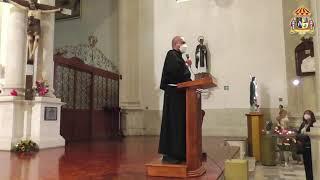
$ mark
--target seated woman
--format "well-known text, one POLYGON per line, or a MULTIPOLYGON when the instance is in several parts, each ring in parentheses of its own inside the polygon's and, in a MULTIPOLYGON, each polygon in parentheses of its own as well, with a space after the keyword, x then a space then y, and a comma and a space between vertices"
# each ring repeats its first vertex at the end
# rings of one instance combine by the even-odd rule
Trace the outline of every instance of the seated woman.
POLYGON ((306 180, 313 180, 312 162, 311 151, 311 144, 310 139, 308 135, 306 135, 306 132, 310 132, 310 127, 313 127, 313 125, 316 121, 315 117, 313 112, 309 110, 306 110, 304 113, 303 117, 303 121, 298 131, 298 134, 296 138, 297 142, 298 153, 299 153, 303 155, 303 159, 305 170, 306 176, 306 180))

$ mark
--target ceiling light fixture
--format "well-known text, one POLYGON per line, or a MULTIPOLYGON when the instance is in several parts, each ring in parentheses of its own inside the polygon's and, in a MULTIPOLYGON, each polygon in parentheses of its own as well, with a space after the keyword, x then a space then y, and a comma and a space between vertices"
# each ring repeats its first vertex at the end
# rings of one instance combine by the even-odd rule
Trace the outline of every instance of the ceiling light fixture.
POLYGON ((177 3, 183 3, 181 2, 191 1, 189 0, 176 0, 177 3))

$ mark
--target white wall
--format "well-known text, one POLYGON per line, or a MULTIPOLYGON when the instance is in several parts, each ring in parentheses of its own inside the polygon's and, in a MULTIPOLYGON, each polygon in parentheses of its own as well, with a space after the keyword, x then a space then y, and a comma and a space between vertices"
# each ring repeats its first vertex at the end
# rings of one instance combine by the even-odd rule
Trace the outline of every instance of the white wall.
MULTIPOLYGON (((1 75, 3 75, 2 70, 3 72, 3 63, 5 62, 2 62, 2 58, 0 58, 0 90, 1 88, 1 87, 4 82, 3 76, 1 75)), ((0 30, 2 29, 2 20, 3 16, 2 13, 3 15, 2 11, 3 13, 2 4, 0 1, 0 30)), ((0 32, 0 50, 3 48, 1 46, 2 45, 1 40, 2 35, 1 30, 0 32)), ((1 55, 1 53, 3 52, 0 51, 0 57, 1 55)))
POLYGON ((144 105, 152 109, 157 110, 162 108, 162 98, 159 88, 162 68, 166 53, 170 49, 172 36, 181 35, 185 37, 189 46, 189 53, 193 55, 197 42, 198 35, 204 35, 207 41, 208 47, 211 51, 212 67, 211 73, 218 79, 218 88, 214 89, 211 96, 203 102, 205 109, 212 109, 235 108, 248 108, 249 104, 249 86, 250 80, 249 75, 252 74, 256 76, 258 81, 261 100, 260 102, 263 108, 275 108, 279 106, 278 97, 284 98, 286 104, 287 97, 285 55, 282 10, 282 2, 278 0, 212 0, 192 1, 178 4, 172 0, 163 0, 159 1, 154 1, 154 48, 149 50, 154 52, 154 59, 144 59, 145 63, 152 64, 148 61, 153 61, 153 67, 149 67, 144 70, 146 84, 152 83, 153 87, 143 87, 143 97, 144 105), (222 90, 224 85, 229 85, 231 90, 227 91, 222 90), (154 69, 152 74, 150 74, 150 69, 154 69))
POLYGON ((101 49, 104 54, 113 61, 116 66, 118 64, 117 37, 117 0, 82 0, 82 10, 80 19, 64 20, 56 22, 55 31, 55 47, 61 47, 67 45, 77 45, 81 43, 87 44, 88 40, 88 36, 92 34, 98 37, 97 48, 101 49))
POLYGON ((279 103, 277 98, 282 97, 286 101, 282 104, 287 104, 287 93, 284 36, 283 28, 284 24, 282 14, 282 1, 276 0, 195 0, 179 4, 172 0, 122 0, 118 8, 110 8, 110 4, 115 5, 116 0, 112 1, 90 0, 84 0, 82 19, 56 23, 56 46, 79 42, 86 43, 89 32, 94 32, 100 40, 98 44, 110 58, 116 62, 117 53, 121 54, 119 61, 121 73, 123 77, 121 89, 121 105, 130 109, 124 117, 125 130, 130 134, 159 134, 163 96, 163 92, 159 88, 161 73, 166 53, 171 47, 171 38, 176 35, 184 35, 189 45, 189 54, 193 54, 197 43, 197 36, 205 35, 211 55, 212 74, 218 79, 219 87, 214 89, 208 99, 204 99, 203 104, 207 112, 203 130, 205 135, 246 136, 246 118, 244 114, 248 111, 249 103, 249 92, 250 74, 256 75, 258 81, 262 107, 267 110, 266 119, 274 118, 279 103), (119 24, 119 42, 117 42, 117 26, 111 27, 117 22, 117 18, 124 24, 119 24), (223 91, 224 85, 230 85, 230 91, 223 91), (119 12, 119 19, 115 10, 119 12))

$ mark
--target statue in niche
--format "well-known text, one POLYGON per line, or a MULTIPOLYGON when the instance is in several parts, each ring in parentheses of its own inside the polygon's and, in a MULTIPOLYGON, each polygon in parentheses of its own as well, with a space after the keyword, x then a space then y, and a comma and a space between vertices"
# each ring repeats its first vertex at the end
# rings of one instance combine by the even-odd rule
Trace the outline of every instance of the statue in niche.
POLYGON ((203 36, 199 36, 198 39, 199 44, 197 45, 195 53, 195 57, 196 61, 195 66, 197 68, 198 72, 195 76, 196 76, 196 79, 203 77, 208 75, 208 67, 209 69, 208 62, 208 53, 206 45, 204 45, 204 38, 203 36))
POLYGON ((257 87, 256 78, 254 77, 251 78, 250 87, 250 106, 251 112, 257 112, 259 107, 257 100, 257 87))
POLYGON ((308 38, 302 37, 302 41, 295 49, 295 56, 296 72, 297 76, 310 76, 315 74, 315 64, 314 51, 314 47, 312 39, 312 37, 308 38))
POLYGON ((41 28, 40 24, 41 16, 42 13, 51 13, 60 12, 64 14, 71 14, 70 10, 66 9, 58 8, 58 7, 41 4, 38 3, 37 0, 4 0, 2 1, 7 2, 14 5, 19 8, 27 11, 28 13, 27 33, 28 45, 27 44, 28 50, 28 59, 29 61, 33 61, 35 52, 38 47, 40 38, 41 36, 41 28))

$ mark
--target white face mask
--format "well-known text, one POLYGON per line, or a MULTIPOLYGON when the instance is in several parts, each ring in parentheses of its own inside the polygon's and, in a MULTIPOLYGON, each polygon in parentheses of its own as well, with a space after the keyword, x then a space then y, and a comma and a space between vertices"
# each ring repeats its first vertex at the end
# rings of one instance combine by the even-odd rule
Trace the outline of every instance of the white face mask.
POLYGON ((312 117, 308 114, 304 114, 304 119, 306 120, 308 120, 312 117))
POLYGON ((184 45, 181 45, 179 49, 182 54, 186 53, 188 46, 186 44, 182 44, 184 45))

